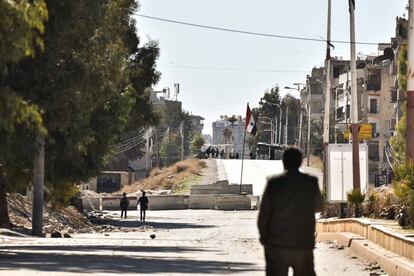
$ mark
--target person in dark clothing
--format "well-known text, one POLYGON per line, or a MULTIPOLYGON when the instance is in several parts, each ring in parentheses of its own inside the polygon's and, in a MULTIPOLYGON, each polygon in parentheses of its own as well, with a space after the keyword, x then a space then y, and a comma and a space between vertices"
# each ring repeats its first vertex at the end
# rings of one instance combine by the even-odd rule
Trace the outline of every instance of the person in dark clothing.
POLYGON ((213 147, 211 150, 211 158, 214 158, 215 156, 215 150, 213 147))
POLYGON ((225 155, 224 149, 223 148, 220 152, 220 155, 221 159, 224 159, 225 155))
POLYGON ((127 209, 129 205, 129 201, 127 197, 126 198, 126 193, 123 193, 123 195, 120 201, 121 213, 121 219, 123 216, 123 214, 126 219, 127 217, 127 209))
POLYGON ((140 221, 145 221, 146 210, 148 209, 148 205, 149 201, 145 191, 142 191, 142 196, 138 199, 137 204, 138 205, 139 203, 140 207, 140 221))
POLYGON ((207 158, 211 157, 210 156, 211 148, 211 146, 207 148, 206 151, 207 158))
POLYGON ((314 270, 313 253, 315 242, 315 212, 321 211, 323 203, 322 198, 319 188, 317 178, 300 172, 299 169, 303 159, 302 154, 298 149, 292 148, 288 148, 283 155, 283 163, 285 170, 284 174, 269 179, 263 196, 258 219, 258 225, 260 236, 260 241, 264 247, 266 263, 266 275, 288 275, 288 270, 291 266, 295 276, 309 276, 316 275, 314 270))
POLYGON ((239 159, 240 157, 238 151, 235 155, 235 159, 239 159))
POLYGON ((216 154, 215 158, 217 159, 219 156, 219 148, 216 148, 216 154))

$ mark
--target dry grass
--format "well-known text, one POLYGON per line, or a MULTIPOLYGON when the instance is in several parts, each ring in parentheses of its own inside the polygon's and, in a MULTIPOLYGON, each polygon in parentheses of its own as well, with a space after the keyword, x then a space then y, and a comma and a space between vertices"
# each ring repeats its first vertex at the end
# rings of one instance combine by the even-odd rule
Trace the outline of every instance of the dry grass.
POLYGON ((206 167, 205 162, 197 159, 188 159, 183 161, 178 162, 171 166, 160 169, 161 168, 156 168, 151 171, 149 177, 146 178, 140 181, 135 182, 128 186, 124 186, 122 190, 115 193, 133 193, 140 190, 171 190, 175 193, 183 194, 189 191, 189 186, 200 177, 202 169, 206 167))

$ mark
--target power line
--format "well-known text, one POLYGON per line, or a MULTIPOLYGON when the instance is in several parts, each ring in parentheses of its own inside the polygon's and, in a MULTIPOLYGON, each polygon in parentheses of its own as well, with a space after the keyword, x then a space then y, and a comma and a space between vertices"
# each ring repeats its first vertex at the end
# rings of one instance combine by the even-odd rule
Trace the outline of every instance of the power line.
POLYGON ((181 65, 183 66, 178 65, 174 66, 170 66, 166 65, 169 67, 179 68, 186 69, 206 70, 213 70, 228 71, 232 71, 251 72, 259 72, 278 73, 305 73, 309 71, 301 70, 276 70, 256 69, 243 69, 235 68, 217 67, 213 67, 193 66, 187 66, 181 65))
MULTIPOLYGON (((219 27, 192 23, 175 20, 162 18, 151 16, 141 14, 137 14, 137 16, 144 18, 160 21, 183 25, 201 28, 228 32, 259 36, 277 38, 295 40, 309 41, 316 42, 322 42, 326 43, 327 41, 324 39, 311 38, 307 37, 292 36, 280 35, 264 33, 248 31, 219 27)), ((347 44, 351 43, 349 41, 339 40, 331 40, 331 43, 336 43, 347 44)), ((378 43, 368 42, 355 42, 355 44, 366 45, 378 45, 378 43)))

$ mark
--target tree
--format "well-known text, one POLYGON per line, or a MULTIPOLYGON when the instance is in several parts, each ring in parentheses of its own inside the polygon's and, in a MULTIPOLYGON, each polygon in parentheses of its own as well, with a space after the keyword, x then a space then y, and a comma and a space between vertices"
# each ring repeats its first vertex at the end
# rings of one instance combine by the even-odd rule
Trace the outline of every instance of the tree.
POLYGON ((161 143, 160 148, 160 156, 162 163, 163 166, 168 166, 173 164, 181 160, 181 140, 179 136, 178 135, 174 133, 170 133, 165 137, 161 143))
MULTIPOLYGON (((257 119, 257 123, 258 131, 256 140, 262 142, 270 142, 271 135, 269 131, 262 131, 270 129, 270 125, 261 122, 266 122, 258 117, 265 116, 270 118, 273 122, 274 127, 279 122, 279 118, 281 102, 279 87, 280 86, 276 85, 270 89, 267 89, 262 97, 259 102, 259 108, 253 109, 253 113, 257 119)), ((280 132, 279 128, 277 131, 280 132)))
POLYGON ((193 138, 191 146, 191 150, 192 154, 196 154, 200 151, 201 147, 205 144, 205 140, 203 138, 201 134, 196 134, 193 138))
MULTIPOLYGON (((396 134, 390 138, 390 143, 394 150, 396 154, 395 159, 401 160, 405 160, 406 152, 406 118, 407 114, 405 106, 402 109, 402 115, 400 120, 397 125, 396 134)), ((398 65, 399 69, 398 78, 400 93, 405 94, 407 90, 407 73, 408 61, 407 63, 408 55, 407 44, 402 44, 399 54, 398 59, 398 65)))
POLYGON ((0 1, 0 122, 0 225, 5 225, 9 224, 9 220, 6 195, 7 183, 12 182, 14 189, 18 189, 30 179, 30 173, 32 164, 31 160, 32 147, 30 146, 34 136, 38 132, 45 132, 40 112, 37 106, 29 102, 10 88, 3 84, 3 79, 9 76, 9 68, 25 57, 33 58, 36 48, 43 49, 43 42, 41 35, 44 31, 44 22, 48 15, 45 2, 41 0, 35 1, 23 1, 0 1))
POLYGON ((158 56, 158 47, 155 41, 138 48, 139 42, 133 17, 139 4, 132 0, 106 1, 93 0, 89 1, 49 1, 47 3, 49 14, 49 20, 46 25, 44 40, 44 52, 37 51, 35 60, 25 59, 11 68, 1 87, 9 87, 19 95, 38 106, 41 111, 44 125, 47 130, 46 145, 46 172, 45 179, 49 195, 58 194, 59 190, 98 174, 111 157, 120 136, 127 127, 135 129, 149 125, 155 121, 155 117, 148 102, 149 98, 144 89, 157 82, 160 74, 155 70, 155 61, 158 56))
POLYGON ((288 122, 287 131, 288 129, 287 138, 287 143, 284 140, 283 142, 287 144, 290 145, 296 145, 298 142, 300 115, 301 107, 302 109, 300 99, 298 99, 289 94, 288 94, 283 97, 282 103, 283 101, 285 108, 283 109, 284 111, 282 117, 282 122, 286 122, 286 106, 288 109, 288 122))

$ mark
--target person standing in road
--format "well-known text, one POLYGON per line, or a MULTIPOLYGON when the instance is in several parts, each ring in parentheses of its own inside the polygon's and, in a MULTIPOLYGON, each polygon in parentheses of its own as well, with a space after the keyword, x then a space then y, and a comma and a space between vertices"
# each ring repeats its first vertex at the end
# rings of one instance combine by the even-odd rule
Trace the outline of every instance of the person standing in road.
POLYGON ((127 197, 126 198, 126 193, 123 193, 123 195, 120 201, 121 213, 121 218, 122 218, 124 214, 125 220, 127 217, 127 209, 129 205, 129 201, 127 197))
POLYGON ((258 225, 260 236, 260 241, 264 247, 266 263, 266 275, 271 276, 276 275, 287 276, 289 267, 293 269, 295 276, 311 276, 316 275, 314 269, 313 251, 315 244, 315 212, 322 210, 323 201, 319 188, 317 178, 300 172, 299 168, 302 162, 302 154, 297 148, 287 148, 283 155, 283 163, 285 170, 283 174, 269 179, 263 196, 258 219, 258 225))
POLYGON ((142 196, 138 199, 137 204, 138 205, 139 203, 140 207, 140 221, 145 221, 146 211, 148 208, 149 201, 145 191, 142 191, 142 196))

